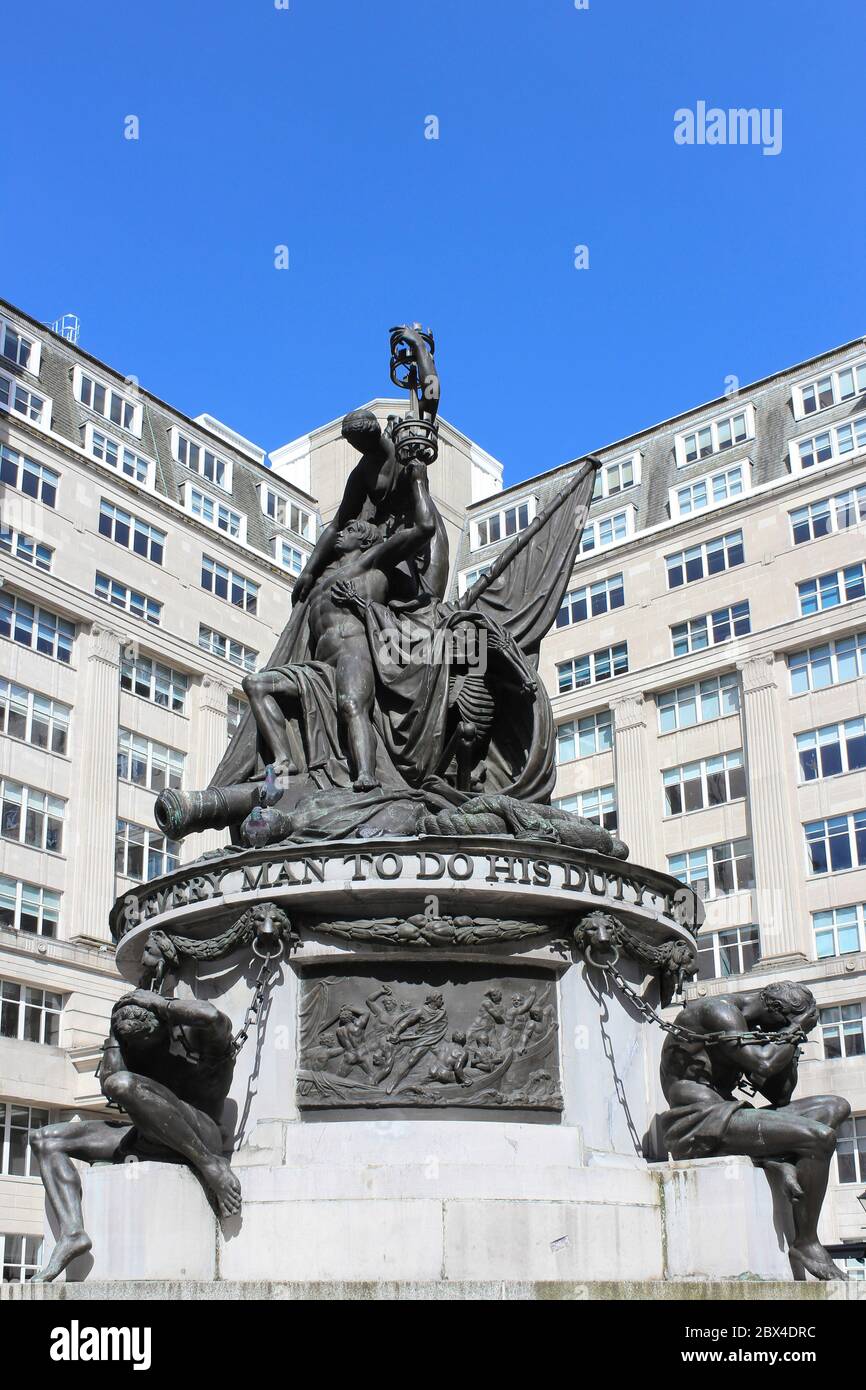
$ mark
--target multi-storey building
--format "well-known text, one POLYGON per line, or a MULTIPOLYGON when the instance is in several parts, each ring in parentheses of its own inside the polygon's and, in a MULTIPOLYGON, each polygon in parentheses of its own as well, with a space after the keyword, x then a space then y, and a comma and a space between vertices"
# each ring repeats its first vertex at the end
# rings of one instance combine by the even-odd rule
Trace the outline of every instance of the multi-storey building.
MULTIPOLYGON (((866 604, 863 600, 866 508, 866 343, 857 341, 599 451, 604 463, 568 595, 542 651, 541 670, 557 712, 558 801, 619 831, 638 862, 658 865, 696 885, 708 904, 695 991, 720 992, 786 977, 808 984, 820 1001, 822 1021, 801 1062, 801 1093, 840 1092, 854 1104, 835 1164, 823 1235, 862 1274, 866 1217, 856 1198, 866 1184, 866 776, 866 604)), ((107 907, 126 886, 220 842, 219 835, 176 846, 156 832, 151 808, 159 788, 205 786, 242 709, 242 675, 265 661, 288 613, 291 588, 323 522, 333 516, 353 457, 335 421, 266 455, 210 415, 190 419, 7 304, 0 302, 0 773, 3 783, 0 895, 0 1255, 5 1278, 25 1277, 38 1260, 43 1194, 29 1154, 28 1131, 48 1120, 98 1111, 101 1101, 94 1071, 112 1002, 120 992, 107 927, 107 907)), ((572 463, 501 491, 501 465, 444 420, 430 486, 453 542, 455 589, 464 590, 575 470, 572 463)), ((406 404, 379 399, 370 405, 383 421, 406 404)))

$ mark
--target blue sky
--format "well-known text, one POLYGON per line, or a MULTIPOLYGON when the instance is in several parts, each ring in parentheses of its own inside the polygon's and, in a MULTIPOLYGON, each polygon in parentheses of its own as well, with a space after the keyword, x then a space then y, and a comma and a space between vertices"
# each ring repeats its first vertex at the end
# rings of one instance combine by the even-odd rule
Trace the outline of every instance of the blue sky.
POLYGON ((862 80, 866 9, 861 0, 729 0, 723 7, 694 0, 591 0, 587 11, 566 0, 290 0, 286 11, 269 0, 152 0, 145 6, 44 1, 11 8, 4 20, 4 155, 0 209, 0 293, 42 320, 72 309, 82 317, 82 346, 190 414, 207 410, 270 449, 377 394, 388 394, 387 329, 417 319, 436 331, 445 416, 505 462, 511 483, 721 394, 731 374, 745 383, 866 332, 862 80), (710 106, 782 108, 782 153, 766 157, 759 146, 678 146, 673 139, 675 111, 703 100, 710 106), (574 269, 574 246, 589 246, 589 269, 574 269), (140 139, 123 139, 126 116, 139 117, 140 139), (289 270, 273 267, 277 245, 289 247, 289 270), (429 115, 439 119, 439 140, 423 138, 429 115))

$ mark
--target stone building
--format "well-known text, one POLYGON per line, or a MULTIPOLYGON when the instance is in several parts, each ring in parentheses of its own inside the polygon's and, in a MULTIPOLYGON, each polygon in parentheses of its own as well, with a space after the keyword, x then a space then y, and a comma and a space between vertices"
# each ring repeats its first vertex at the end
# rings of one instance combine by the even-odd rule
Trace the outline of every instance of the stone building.
MULTIPOLYGON (((860 340, 599 451, 604 464, 569 594, 541 655, 557 718, 560 802, 619 831, 639 862, 666 868, 697 886, 708 901, 697 990, 718 992, 786 976, 808 984, 820 999, 821 1023, 801 1063, 801 1092, 841 1091, 854 1103, 825 1216, 825 1238, 861 1273, 866 1217, 856 1198, 866 1182, 866 1072, 863 1013, 866 961, 866 605, 863 601, 866 506, 866 346, 860 340)), ((242 675, 265 661, 290 608, 292 586, 321 524, 334 514, 352 458, 336 420, 270 454, 207 414, 190 419, 7 303, 0 302, 0 753, 3 787, 0 862, 0 1256, 5 1278, 25 1277, 38 1259, 43 1197, 26 1141, 32 1126, 101 1108, 95 1069, 112 1002, 120 992, 107 927, 107 907, 124 888, 221 842, 219 835, 176 846, 155 831, 152 804, 162 786, 205 786, 242 711, 242 675)), ((450 531, 456 588, 462 591, 573 471, 572 463, 502 491, 502 466, 443 419, 430 488, 450 531)), ((405 403, 378 399, 370 404, 383 421, 405 403)))

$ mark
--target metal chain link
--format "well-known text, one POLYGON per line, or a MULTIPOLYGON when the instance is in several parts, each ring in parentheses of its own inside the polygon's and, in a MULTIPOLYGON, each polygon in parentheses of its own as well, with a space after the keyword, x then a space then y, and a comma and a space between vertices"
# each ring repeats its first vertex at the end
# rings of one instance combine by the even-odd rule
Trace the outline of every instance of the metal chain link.
POLYGON ((259 1014, 270 982, 269 978, 272 966, 283 954, 283 943, 280 939, 276 950, 263 955, 253 944, 254 953, 262 957, 262 964, 255 982, 251 1001, 247 1008, 243 1025, 235 1036, 232 1043, 232 1056, 236 1058, 247 1041, 249 1033, 259 1014))

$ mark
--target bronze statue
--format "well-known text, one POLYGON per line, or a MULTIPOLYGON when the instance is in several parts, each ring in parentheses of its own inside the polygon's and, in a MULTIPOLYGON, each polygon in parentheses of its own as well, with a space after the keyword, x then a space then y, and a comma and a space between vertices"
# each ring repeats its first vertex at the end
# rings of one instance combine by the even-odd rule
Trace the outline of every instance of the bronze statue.
POLYGON ((73 1259, 89 1252, 92 1243, 83 1226, 80 1178, 72 1160, 118 1163, 136 1159, 188 1164, 196 1171, 223 1217, 237 1215, 241 1206, 240 1185, 225 1156, 221 1120, 234 1069, 235 1055, 229 1018, 207 1002, 173 999, 139 988, 118 1000, 112 1012, 111 1028, 100 1067, 100 1083, 105 1097, 125 1111, 131 1123, 108 1120, 76 1121, 47 1126, 34 1133, 31 1146, 38 1159, 48 1201, 59 1226, 59 1237, 46 1266, 34 1276, 34 1282, 52 1282, 73 1259))
POLYGON ((685 1159, 732 1155, 745 1155, 778 1177, 792 1208, 795 1238, 788 1250, 794 1275, 804 1279, 806 1270, 819 1280, 845 1279, 819 1240, 817 1227, 839 1128, 850 1115, 850 1105, 838 1096, 818 1096, 792 1100, 798 1077, 798 1044, 817 1023, 817 1006, 810 990, 787 981, 740 993, 693 1000, 680 1012, 661 1052, 661 1082, 670 1109, 660 1116, 661 1133, 672 1158, 685 1159), (770 1103, 756 1108, 732 1094, 744 1080, 770 1103))

